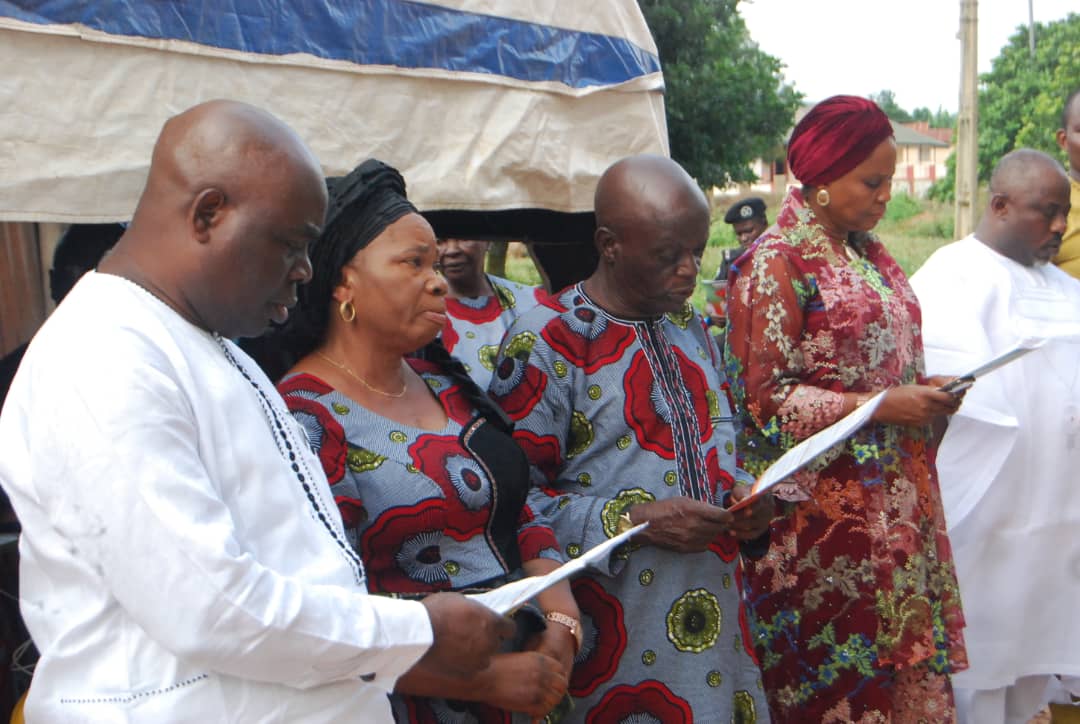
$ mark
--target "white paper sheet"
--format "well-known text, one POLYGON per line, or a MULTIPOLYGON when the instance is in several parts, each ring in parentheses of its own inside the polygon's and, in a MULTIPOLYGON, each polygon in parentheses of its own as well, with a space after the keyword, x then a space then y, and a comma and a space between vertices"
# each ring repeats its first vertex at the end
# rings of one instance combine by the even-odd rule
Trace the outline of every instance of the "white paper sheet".
POLYGON ((543 576, 527 577, 481 594, 473 594, 468 597, 483 604, 497 613, 506 615, 554 584, 584 570, 589 564, 601 561, 617 547, 648 526, 648 523, 642 523, 594 547, 580 556, 565 563, 558 568, 543 576))
POLYGON ((788 478, 819 455, 851 435, 869 420, 884 397, 885 391, 878 394, 832 425, 819 431, 791 449, 774 462, 757 480, 752 487, 750 495, 734 504, 728 509, 733 511, 745 507, 770 488, 788 478))
POLYGON ((1046 343, 1047 339, 1034 339, 1026 341, 1022 344, 983 364, 968 373, 958 376, 962 379, 967 379, 976 380, 994 370, 1005 365, 1042 346, 1046 343))
MULTIPOLYGON (((837 422, 813 435, 794 447, 774 462, 758 479, 752 487, 750 495, 728 508, 733 511, 747 506, 766 491, 804 467, 820 454, 849 437, 870 419, 884 396, 884 390, 837 422)), ((1039 338, 1023 340, 1020 345, 977 367, 969 373, 958 377, 963 380, 974 380, 1025 355, 1043 345, 1048 340, 1039 338)))

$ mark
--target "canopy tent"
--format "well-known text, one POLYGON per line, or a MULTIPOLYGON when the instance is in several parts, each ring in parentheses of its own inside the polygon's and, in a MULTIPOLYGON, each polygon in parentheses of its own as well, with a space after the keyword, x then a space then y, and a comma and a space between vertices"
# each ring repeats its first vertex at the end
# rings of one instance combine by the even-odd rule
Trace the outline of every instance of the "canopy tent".
POLYGON ((201 101, 218 97, 241 99, 270 110, 294 127, 318 155, 328 175, 343 174, 365 157, 377 156, 403 171, 413 200, 441 230, 459 235, 567 242, 591 237, 592 192, 599 173, 617 158, 638 152, 667 153, 662 78, 656 48, 635 0, 583 3, 578 0, 208 0, 0 0, 0 160, 0 220, 82 222, 129 219, 145 177, 152 144, 165 118, 201 101))

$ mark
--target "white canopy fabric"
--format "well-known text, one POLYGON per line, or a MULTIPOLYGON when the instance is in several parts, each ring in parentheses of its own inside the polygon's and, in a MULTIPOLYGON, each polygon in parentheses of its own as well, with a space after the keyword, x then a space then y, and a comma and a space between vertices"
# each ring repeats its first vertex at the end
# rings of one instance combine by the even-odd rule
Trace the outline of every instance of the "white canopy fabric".
POLYGON ((129 219, 145 178, 153 142, 165 119, 203 100, 232 97, 266 108, 294 127, 318 155, 328 176, 342 174, 372 155, 401 169, 413 201, 422 210, 492 211, 535 208, 561 212, 589 212, 596 178, 614 160, 635 153, 669 154, 658 53, 635 0, 583 3, 578 0, 331 0, 319 4, 297 0, 54 0, 48 3, 0 4, 0 221, 104 222, 129 219))

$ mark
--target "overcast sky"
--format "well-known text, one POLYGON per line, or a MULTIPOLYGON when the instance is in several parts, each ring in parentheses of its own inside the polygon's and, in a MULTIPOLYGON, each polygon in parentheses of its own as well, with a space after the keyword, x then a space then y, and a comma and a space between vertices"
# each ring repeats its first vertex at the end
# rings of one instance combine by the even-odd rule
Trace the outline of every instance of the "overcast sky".
MULTIPOLYGON (((784 75, 811 102, 842 93, 865 96, 887 88, 893 91, 899 106, 909 111, 917 107, 957 111, 959 94, 960 44, 958 39, 960 0, 741 0, 738 6, 752 37, 762 49, 785 63, 784 75)), ((1028 0, 980 0, 978 7, 978 37, 979 73, 989 71, 993 59, 1020 25, 1028 25, 1028 0)), ((1063 18, 1071 11, 1080 12, 1079 0, 1033 0, 1035 22, 1046 22, 1063 18)))

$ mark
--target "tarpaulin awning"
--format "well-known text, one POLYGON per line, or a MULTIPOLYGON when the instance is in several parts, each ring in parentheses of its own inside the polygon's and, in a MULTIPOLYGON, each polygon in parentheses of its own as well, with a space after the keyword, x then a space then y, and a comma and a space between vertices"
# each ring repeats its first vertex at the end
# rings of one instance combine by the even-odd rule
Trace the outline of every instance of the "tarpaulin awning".
POLYGON ((57 0, 34 2, 0 2, 0 221, 108 221, 129 219, 144 180, 153 142, 165 119, 199 102, 222 97, 248 101, 280 116, 306 139, 330 175, 345 173, 365 157, 376 156, 402 169, 416 206, 426 211, 502 212, 523 209, 570 213, 589 212, 596 178, 615 159, 638 152, 667 153, 662 77, 656 49, 635 0, 583 3, 578 0, 329 0, 171 0, 57 0))

